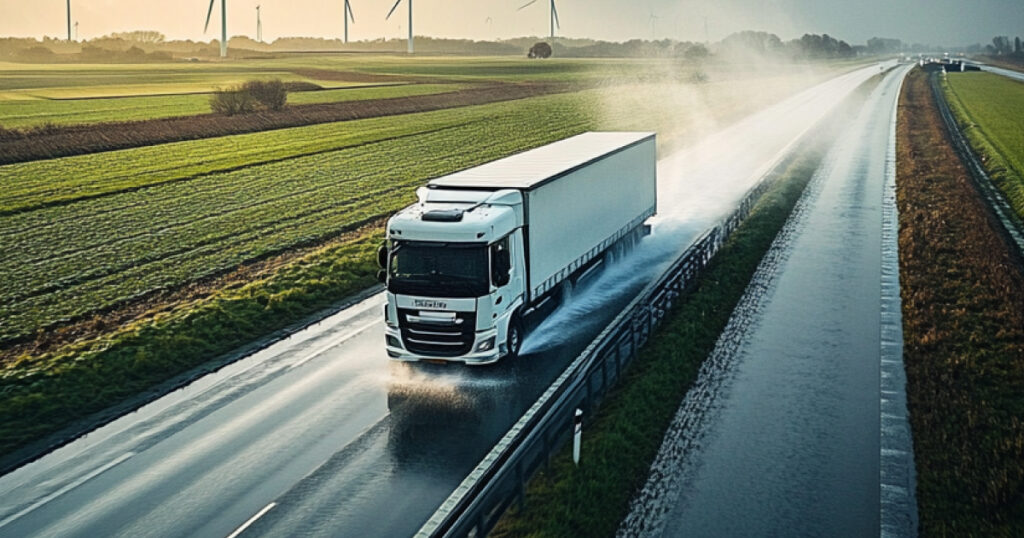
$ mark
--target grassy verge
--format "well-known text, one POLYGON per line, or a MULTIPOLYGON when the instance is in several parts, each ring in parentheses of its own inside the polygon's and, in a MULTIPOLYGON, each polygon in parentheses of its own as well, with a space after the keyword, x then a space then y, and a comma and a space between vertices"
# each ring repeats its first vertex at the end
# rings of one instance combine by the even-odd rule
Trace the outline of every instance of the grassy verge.
POLYGON ((643 484, 664 434, 685 394, 696 378, 700 366, 714 346, 761 260, 796 203, 821 160, 824 149, 816 147, 803 153, 780 172, 778 180, 755 207, 752 213, 713 259, 708 269, 688 295, 675 306, 633 363, 621 385, 611 393, 588 429, 583 448, 587 456, 581 467, 575 468, 566 448, 555 458, 549 470, 538 474, 528 487, 524 511, 507 513, 493 533, 497 536, 612 536, 627 513, 630 497, 643 484))
POLYGON ((979 153, 988 174, 1007 198, 1018 215, 1024 218, 1024 83, 993 74, 981 72, 945 76, 943 84, 951 109, 974 150, 979 153))
POLYGON ((916 70, 907 78, 900 101, 897 147, 897 200, 900 217, 899 251, 909 411, 915 446, 921 534, 928 536, 1012 536, 1024 528, 1024 360, 1024 279, 1019 262, 1005 243, 949 143, 924 73, 916 70))
POLYGON ((342 243, 313 252, 266 278, 216 292, 207 299, 122 328, 107 337, 67 348, 58 353, 39 357, 26 357, 0 372, 0 448, 0 469, 28 454, 15 452, 89 416, 153 388, 168 380, 276 331, 297 323, 336 303, 339 297, 345 297, 366 289, 375 282, 374 252, 382 237, 379 232, 362 234, 342 243))

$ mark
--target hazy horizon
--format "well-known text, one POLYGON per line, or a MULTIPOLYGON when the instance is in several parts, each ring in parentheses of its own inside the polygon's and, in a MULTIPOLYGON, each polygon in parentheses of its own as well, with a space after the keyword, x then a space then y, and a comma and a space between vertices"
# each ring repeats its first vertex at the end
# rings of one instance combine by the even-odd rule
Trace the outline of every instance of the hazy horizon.
MULTIPOLYGON (((697 0, 686 2, 663 0, 627 2, 620 0, 556 0, 561 26, 558 36, 616 41, 669 38, 686 41, 716 41, 741 29, 773 32, 786 41, 806 33, 827 34, 857 45, 872 37, 898 38, 907 43, 953 46, 989 43, 995 35, 1024 36, 1024 0, 896 0, 867 0, 857 3, 824 0, 697 0)), ((548 35, 548 0, 538 0, 522 10, 517 9, 529 0, 415 0, 414 30, 417 35, 480 40, 548 35)), ((154 9, 153 0, 72 0, 72 20, 79 22, 79 39, 91 39, 115 32, 137 30, 156 30, 171 39, 211 40, 219 37, 220 5, 218 1, 207 33, 202 32, 209 0, 185 0, 154 9)), ((264 41, 287 37, 341 38, 343 0, 228 0, 228 34, 255 37, 255 6, 261 4, 264 41)), ((0 37, 66 37, 65 1, 51 0, 37 4, 13 0, 0 0, 0 37)), ((351 41, 405 37, 407 18, 405 0, 388 22, 383 19, 393 2, 389 0, 349 0, 356 18, 348 29, 351 41)))

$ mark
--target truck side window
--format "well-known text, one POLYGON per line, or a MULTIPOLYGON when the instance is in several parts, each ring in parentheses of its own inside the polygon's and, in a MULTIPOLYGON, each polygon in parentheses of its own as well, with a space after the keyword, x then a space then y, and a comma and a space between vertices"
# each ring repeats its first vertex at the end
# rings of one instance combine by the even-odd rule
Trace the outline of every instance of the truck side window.
POLYGON ((510 258, 509 247, 509 236, 507 236, 491 245, 491 276, 492 282, 499 286, 501 286, 508 282, 509 273, 511 269, 508 262, 510 258))

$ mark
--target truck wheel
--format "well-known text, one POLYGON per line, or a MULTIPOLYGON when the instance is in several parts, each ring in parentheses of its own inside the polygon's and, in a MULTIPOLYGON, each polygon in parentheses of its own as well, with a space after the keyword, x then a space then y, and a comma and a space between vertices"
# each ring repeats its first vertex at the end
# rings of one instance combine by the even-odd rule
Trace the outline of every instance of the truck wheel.
POLYGON ((524 333, 523 326, 518 314, 513 314, 508 326, 506 346, 508 357, 514 358, 518 356, 521 349, 524 333))

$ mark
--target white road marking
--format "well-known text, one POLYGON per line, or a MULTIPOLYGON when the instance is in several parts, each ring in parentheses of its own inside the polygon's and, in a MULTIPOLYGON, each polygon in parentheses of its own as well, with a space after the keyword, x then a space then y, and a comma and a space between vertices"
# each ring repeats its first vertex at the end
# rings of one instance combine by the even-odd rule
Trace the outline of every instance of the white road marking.
POLYGON ((276 506, 276 502, 271 502, 239 527, 226 538, 236 538, 250 526, 269 511, 276 506))
POLYGON ((381 320, 375 320, 345 334, 304 357, 289 367, 292 369, 299 367, 324 352, 335 347, 342 342, 351 338, 376 325, 380 324, 381 320))
POLYGON ((136 453, 132 452, 127 452, 114 460, 50 494, 22 510, 0 521, 0 527, 3 527, 12 522, 46 504, 60 496, 70 491, 130 458, 136 453))

